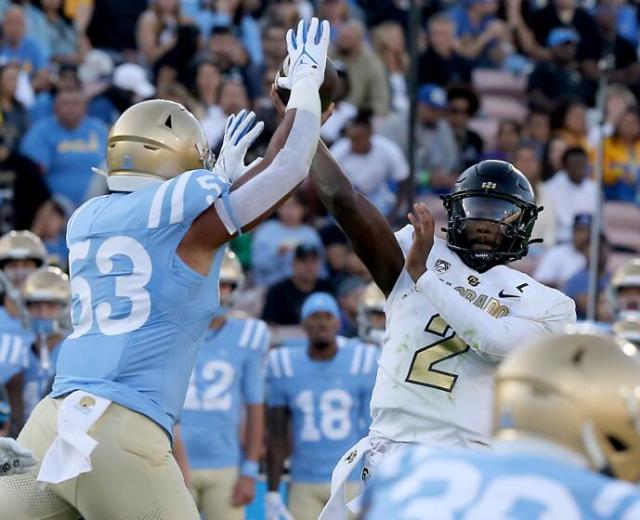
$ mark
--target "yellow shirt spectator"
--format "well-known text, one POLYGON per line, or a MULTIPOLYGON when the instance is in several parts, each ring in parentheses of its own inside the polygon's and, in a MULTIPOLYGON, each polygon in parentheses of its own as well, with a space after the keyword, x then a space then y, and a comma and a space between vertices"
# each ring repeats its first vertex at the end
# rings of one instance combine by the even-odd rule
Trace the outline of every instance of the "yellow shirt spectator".
POLYGON ((604 141, 603 154, 603 185, 606 199, 613 200, 636 201, 640 169, 640 120, 637 113, 629 111, 618 120, 614 134, 604 141))

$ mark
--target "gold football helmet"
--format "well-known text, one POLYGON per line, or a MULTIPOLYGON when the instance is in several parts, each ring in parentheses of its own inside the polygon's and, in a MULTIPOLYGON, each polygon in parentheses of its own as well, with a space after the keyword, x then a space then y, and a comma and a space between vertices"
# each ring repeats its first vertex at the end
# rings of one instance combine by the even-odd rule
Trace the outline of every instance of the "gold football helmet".
POLYGON ((4 267, 5 263, 12 260, 16 260, 33 259, 38 266, 44 265, 48 253, 41 239, 32 232, 24 230, 25 231, 11 231, 0 237, 0 268, 4 267))
POLYGON ((497 371, 495 407, 495 431, 498 438, 538 437, 561 445, 583 456, 594 470, 605 470, 617 478, 635 482, 640 481, 640 364, 635 347, 621 339, 616 340, 598 335, 575 334, 548 337, 514 353, 504 361, 497 371))
MULTIPOLYGON (((633 317, 640 318, 640 258, 636 258, 623 265, 616 270, 611 279, 609 286, 609 297, 612 310, 616 320, 624 319, 628 317, 633 317), (620 294, 624 289, 633 289, 635 294, 620 294)), ((632 293, 628 290, 627 293, 632 293)))
POLYGON ((70 303, 71 294, 69 278, 63 271, 56 267, 49 266, 40 268, 28 276, 22 288, 22 295, 24 303, 39 302, 54 302, 66 306, 70 303))
POLYGON ((219 279, 221 283, 228 283, 235 284, 236 287, 241 286, 244 282, 245 278, 241 264, 236 254, 228 248, 225 252, 220 269, 220 275, 219 279))
POLYGON ((630 318, 632 317, 615 322, 612 327, 614 335, 619 336, 632 343, 638 348, 640 348, 640 318, 630 318))
POLYGON ((359 303, 357 318, 358 329, 358 333, 361 339, 379 345, 381 344, 385 329, 385 325, 383 319, 384 312, 385 296, 375 283, 371 282, 366 288, 359 303), (378 318, 374 317, 377 313, 378 318))
POLYGON ((178 103, 166 100, 150 100, 135 104, 122 114, 113 126, 109 135, 107 150, 107 184, 112 191, 133 191, 159 181, 170 179, 186 171, 194 169, 212 169, 214 161, 213 155, 209 148, 205 134, 199 122, 185 107, 178 103))

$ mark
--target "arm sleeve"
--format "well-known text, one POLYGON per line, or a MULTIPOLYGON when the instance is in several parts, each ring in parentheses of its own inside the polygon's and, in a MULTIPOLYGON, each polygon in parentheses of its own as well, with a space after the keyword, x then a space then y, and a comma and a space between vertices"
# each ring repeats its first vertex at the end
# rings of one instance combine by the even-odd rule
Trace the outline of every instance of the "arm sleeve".
POLYGON ((264 371, 265 363, 265 359, 269 345, 270 335, 267 325, 262 321, 257 321, 253 334, 248 346, 250 350, 249 355, 245 364, 243 376, 243 395, 245 403, 250 404, 262 404, 264 401, 264 383, 265 375, 264 371))
POLYGON ((250 223, 273 207, 281 199, 303 181, 308 174, 311 163, 317 147, 320 128, 320 115, 307 110, 297 108, 294 117, 293 124, 284 146, 276 155, 273 161, 263 171, 229 194, 228 198, 214 202, 216 211, 229 233, 233 234, 242 227, 250 223))
POLYGON ((567 325, 576 321, 574 301, 562 296, 546 304, 541 303, 544 312, 539 316, 532 317, 508 316, 496 318, 460 297, 453 287, 448 286, 431 271, 426 271, 416 284, 416 290, 424 294, 438 310, 441 316, 452 328, 471 348, 488 359, 499 361, 520 345, 540 335, 561 331, 567 325))

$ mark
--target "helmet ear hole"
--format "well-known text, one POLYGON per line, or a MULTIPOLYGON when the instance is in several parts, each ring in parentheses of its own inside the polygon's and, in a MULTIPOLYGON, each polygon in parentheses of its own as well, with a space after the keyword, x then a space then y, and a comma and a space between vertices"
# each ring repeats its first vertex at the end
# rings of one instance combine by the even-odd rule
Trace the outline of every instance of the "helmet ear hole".
POLYGON ((624 441, 617 437, 612 435, 607 435, 606 438, 609 443, 615 452, 622 452, 627 451, 629 447, 624 441))

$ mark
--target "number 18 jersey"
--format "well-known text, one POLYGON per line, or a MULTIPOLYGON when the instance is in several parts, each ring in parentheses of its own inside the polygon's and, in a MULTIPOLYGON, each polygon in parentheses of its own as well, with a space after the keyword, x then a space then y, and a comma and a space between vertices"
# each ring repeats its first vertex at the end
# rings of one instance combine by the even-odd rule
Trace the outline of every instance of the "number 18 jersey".
POLYGON ((79 389, 98 395, 149 417, 170 434, 181 409, 198 349, 218 302, 218 275, 224 247, 217 251, 207 277, 195 272, 180 259, 176 251, 194 220, 218 198, 228 192, 228 183, 205 170, 195 170, 184 173, 169 181, 131 193, 116 193, 92 199, 79 208, 70 219, 67 231, 72 299, 71 307, 73 330, 61 346, 52 396, 62 396, 79 389))
MULTIPOLYGON (((387 323, 380 362, 371 402, 372 424, 370 430, 373 435, 399 442, 427 443, 432 445, 463 446, 471 444, 489 445, 494 373, 499 360, 482 354, 467 344, 439 315, 439 311, 424 293, 416 291, 416 285, 404 269, 385 303, 387 323)), ((497 266, 483 273, 471 269, 440 239, 436 238, 427 262, 427 269, 435 273, 441 282, 451 287, 451 299, 459 300, 461 315, 470 303, 498 319, 513 316, 546 322, 549 330, 558 329, 575 319, 572 301, 561 293, 537 282, 525 274, 503 265, 497 266)), ((412 226, 406 226, 395 235, 404 253, 408 252, 412 242, 412 226)), ((464 337, 473 337, 475 332, 467 330, 464 337)))

